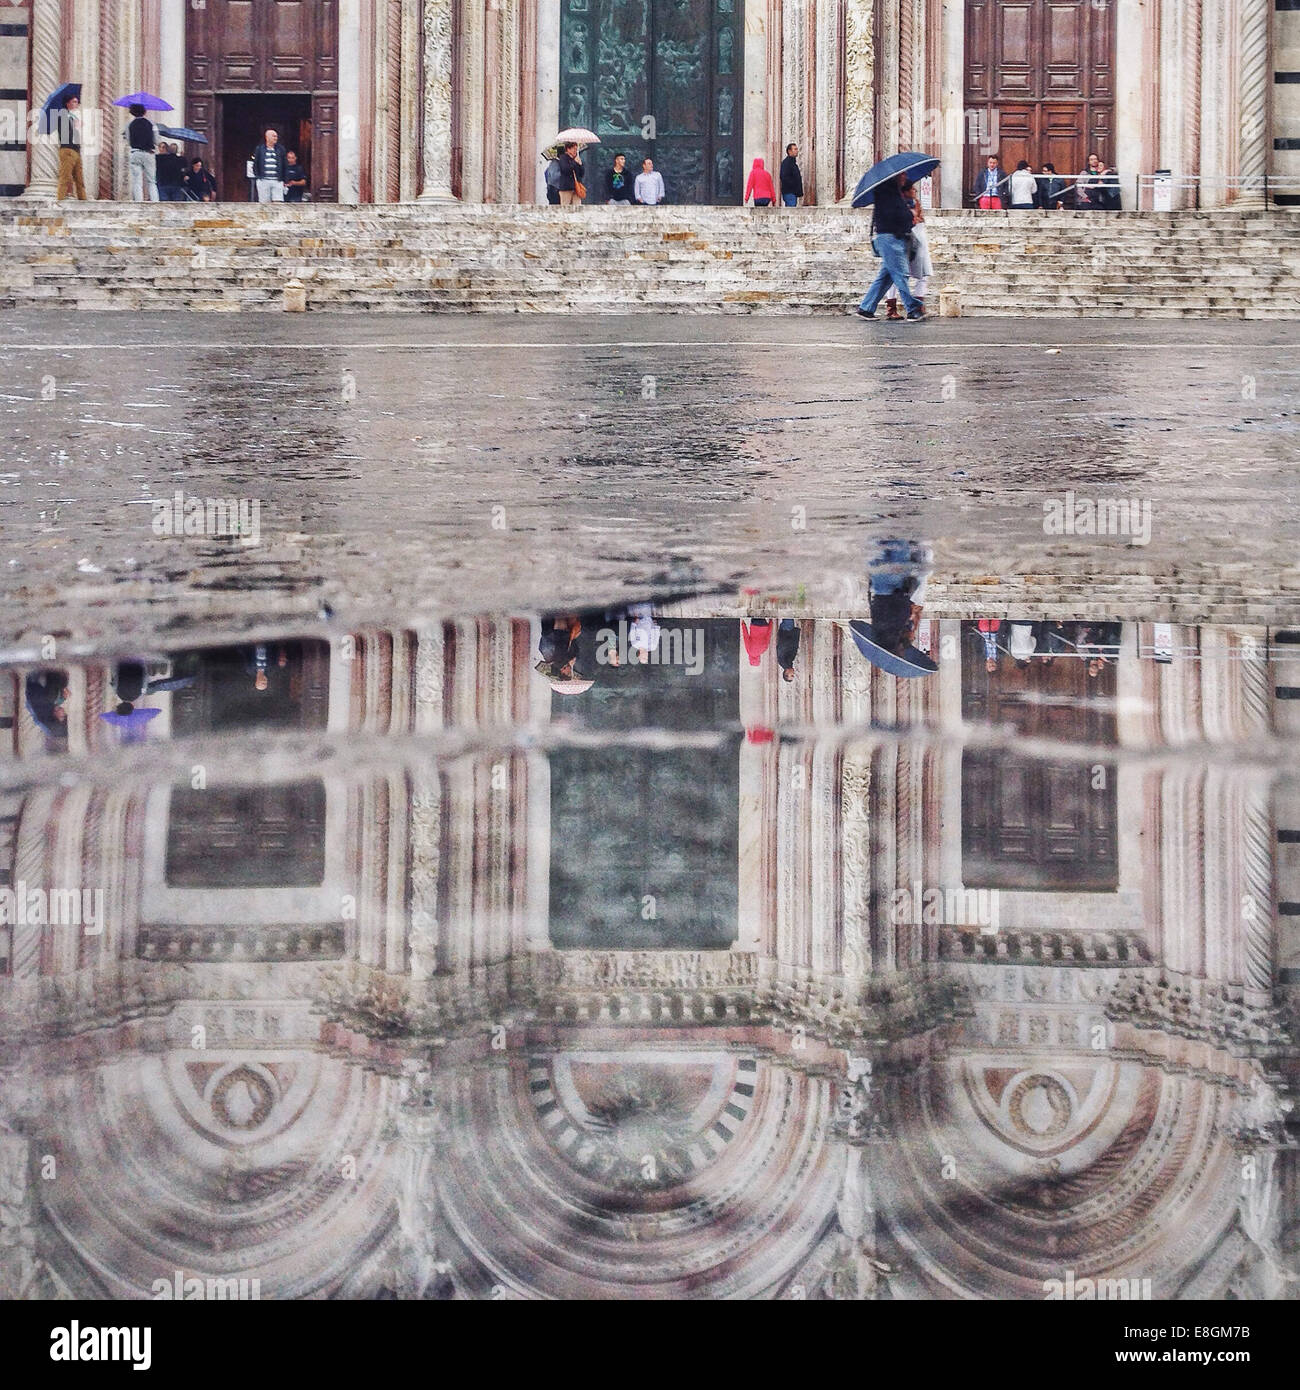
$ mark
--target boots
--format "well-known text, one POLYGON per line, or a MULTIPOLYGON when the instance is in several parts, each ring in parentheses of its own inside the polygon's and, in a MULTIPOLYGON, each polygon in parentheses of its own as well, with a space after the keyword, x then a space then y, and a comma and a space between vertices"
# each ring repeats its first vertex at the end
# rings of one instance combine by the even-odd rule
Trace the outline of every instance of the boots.
POLYGON ((892 299, 887 302, 887 320, 899 320, 902 316, 899 311, 899 304, 896 299, 892 299))

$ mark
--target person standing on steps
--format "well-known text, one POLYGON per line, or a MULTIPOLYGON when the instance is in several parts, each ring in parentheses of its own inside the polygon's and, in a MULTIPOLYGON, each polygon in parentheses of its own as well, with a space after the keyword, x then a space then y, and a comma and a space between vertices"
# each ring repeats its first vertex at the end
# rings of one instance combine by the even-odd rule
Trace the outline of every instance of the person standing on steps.
POLYGON ((126 135, 130 148, 129 160, 131 197, 133 201, 161 201, 157 184, 156 153, 158 145, 157 128, 147 116, 144 105, 136 104, 128 108, 132 119, 127 126, 126 135))
POLYGON ((635 202, 632 173, 626 166, 626 156, 621 152, 614 155, 613 166, 606 174, 606 190, 608 204, 631 205, 635 202))
POLYGON ((207 170, 201 157, 191 159, 189 171, 186 176, 185 186, 188 197, 192 200, 212 202, 216 201, 217 185, 211 173, 207 170))
POLYGON ((80 98, 69 95, 57 116, 57 130, 59 142, 59 167, 57 189, 57 198, 60 202, 75 192, 78 200, 86 201, 81 144, 81 129, 80 98))
POLYGON ((1046 209, 1062 210, 1065 190, 1065 180, 1058 175, 1055 165, 1046 162, 1043 166, 1043 185, 1040 191, 1041 204, 1046 209))
POLYGON ((987 157, 986 166, 973 193, 973 197, 977 206, 983 210, 1001 210, 1003 206, 1003 196, 1007 179, 1002 172, 998 156, 992 154, 987 157))
POLYGON ((1037 180, 1027 160, 1020 160, 1009 179, 1010 205, 1012 210, 1031 210, 1037 206, 1037 180))
POLYGON ((258 202, 283 202, 285 195, 285 182, 287 167, 286 151, 278 142, 278 132, 271 127, 264 131, 264 140, 253 150, 253 172, 256 185, 258 202))
POLYGON ((923 309, 913 296, 909 287, 908 247, 913 225, 913 211, 903 197, 902 186, 909 180, 904 172, 887 180, 875 189, 873 203, 872 244, 883 265, 856 310, 861 317, 874 320, 876 308, 891 282, 895 285, 905 308, 907 321, 922 321, 926 317, 923 309))
POLYGON ((779 167, 779 178, 782 201, 785 207, 795 207, 804 194, 802 175, 797 161, 798 149, 796 143, 789 143, 786 148, 786 154, 779 167))
POLYGON ((763 157, 756 157, 753 162, 742 201, 742 205, 752 199, 755 207, 768 207, 774 205, 776 196, 773 181, 765 166, 763 157))
POLYGON ((307 169, 299 163, 296 152, 289 150, 286 154, 285 201, 301 203, 311 201, 307 169))
POLYGON ((649 206, 655 206, 663 202, 665 197, 665 187, 662 175, 655 170, 652 159, 648 157, 643 161, 642 171, 637 177, 635 183, 635 196, 637 203, 649 206))
POLYGON ((584 170, 580 157, 578 143, 572 141, 564 147, 559 157, 560 173, 559 192, 561 206, 575 206, 580 204, 585 190, 582 183, 584 170))
POLYGON ((186 201, 184 186, 184 161, 180 155, 178 146, 164 142, 159 147, 156 157, 156 177, 160 201, 175 202, 186 201))

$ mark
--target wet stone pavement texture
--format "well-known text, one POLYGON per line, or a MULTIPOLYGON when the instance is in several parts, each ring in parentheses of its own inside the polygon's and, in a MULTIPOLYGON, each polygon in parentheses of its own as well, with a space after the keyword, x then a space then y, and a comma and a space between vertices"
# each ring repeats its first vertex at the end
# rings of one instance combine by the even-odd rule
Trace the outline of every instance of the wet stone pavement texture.
POLYGON ((46 632, 99 644, 177 631, 197 620, 214 633, 398 619, 604 601, 667 587, 797 589, 823 612, 845 607, 873 536, 923 536, 935 549, 936 584, 1002 586, 1028 575, 1049 609, 1055 592, 1077 607, 1090 583, 1109 616, 1246 618, 1299 582, 1294 472, 1300 419, 1300 379, 1292 325, 938 320, 921 325, 822 320, 360 318, 15 312, 4 315, 0 521, 10 542, 0 573, 0 636, 17 649, 46 632), (257 502, 260 543, 153 534, 151 503, 175 495, 257 502), (1045 535, 1044 502, 1075 495, 1150 501, 1150 538, 1045 535))

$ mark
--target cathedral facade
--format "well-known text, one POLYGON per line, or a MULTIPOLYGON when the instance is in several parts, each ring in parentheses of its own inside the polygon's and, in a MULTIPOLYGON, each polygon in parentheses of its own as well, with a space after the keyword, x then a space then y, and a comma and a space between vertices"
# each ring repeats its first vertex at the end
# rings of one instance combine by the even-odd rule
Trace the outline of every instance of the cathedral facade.
POLYGON ((86 151, 91 196, 126 197, 126 155, 115 97, 143 88, 173 105, 175 120, 208 138, 203 150, 227 200, 247 198, 245 163, 264 126, 274 125, 309 166, 314 199, 356 204, 426 199, 515 204, 544 201, 541 152, 562 127, 585 126, 601 136, 590 162, 594 198, 613 152, 655 159, 674 203, 738 204, 753 159, 775 166, 791 142, 798 146, 807 203, 837 203, 879 154, 916 147, 943 157, 934 192, 936 206, 962 207, 987 154, 1077 174, 1093 151, 1120 172, 1125 208, 1151 204, 1136 181, 1161 169, 1202 183, 1176 187, 1174 206, 1212 206, 1257 194, 1263 180, 1300 176, 1300 13, 1283 0, 464 0, 10 0, 0 4, 0 118, 9 127, 0 146, 0 189, 11 195, 51 182, 54 152, 32 136, 24 114, 66 80, 83 83, 83 108, 101 124, 86 151))

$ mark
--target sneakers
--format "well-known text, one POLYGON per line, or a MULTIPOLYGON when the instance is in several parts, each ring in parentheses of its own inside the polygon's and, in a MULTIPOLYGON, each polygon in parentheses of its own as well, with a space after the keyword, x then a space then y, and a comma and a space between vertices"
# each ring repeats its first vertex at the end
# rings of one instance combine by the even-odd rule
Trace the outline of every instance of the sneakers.
POLYGON ((917 309, 908 313, 906 317, 908 322, 916 322, 925 321, 928 316, 922 309, 917 309))
POLYGON ((855 311, 857 315, 866 319, 874 321, 876 317, 875 312, 869 312, 860 307, 858 307, 855 311))

